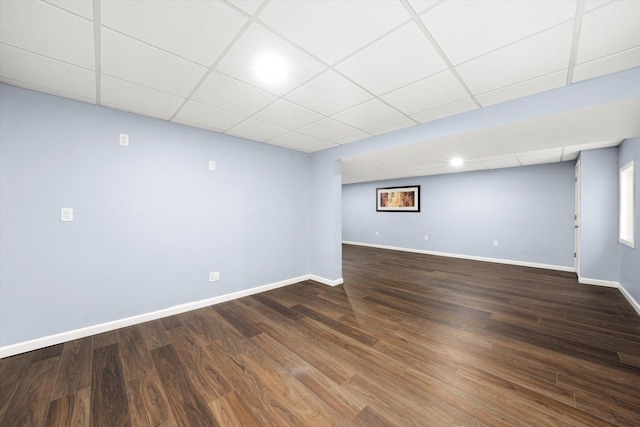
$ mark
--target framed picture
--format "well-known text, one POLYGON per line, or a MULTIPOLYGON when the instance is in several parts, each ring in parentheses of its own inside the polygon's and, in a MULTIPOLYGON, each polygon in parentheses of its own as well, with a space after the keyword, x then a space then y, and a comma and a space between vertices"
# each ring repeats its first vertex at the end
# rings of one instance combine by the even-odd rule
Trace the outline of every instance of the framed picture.
POLYGON ((405 187, 377 188, 376 191, 376 211, 381 212, 420 212, 420 186, 407 186, 405 187))

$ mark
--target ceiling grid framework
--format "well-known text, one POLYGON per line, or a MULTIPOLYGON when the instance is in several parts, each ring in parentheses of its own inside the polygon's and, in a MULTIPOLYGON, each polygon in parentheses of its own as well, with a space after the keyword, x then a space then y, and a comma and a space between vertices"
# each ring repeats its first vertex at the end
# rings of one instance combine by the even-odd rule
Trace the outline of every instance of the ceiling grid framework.
MULTIPOLYGON (((640 1, 634 0, 439 0, 399 0, 377 1, 351 0, 297 1, 269 0, 158 1, 116 0, 0 0, 0 82, 43 92, 310 153, 565 86, 580 81, 640 66, 640 1), (288 78, 277 84, 260 80, 253 69, 257 56, 266 52, 279 54, 289 66, 288 78)), ((532 142, 511 153, 499 152, 476 158, 466 168, 470 170, 572 159, 574 149, 556 150, 532 142)), ((446 158, 435 156, 431 163, 408 169, 431 173, 447 171, 446 158)), ((596 141, 591 147, 615 144, 621 141, 596 141)))

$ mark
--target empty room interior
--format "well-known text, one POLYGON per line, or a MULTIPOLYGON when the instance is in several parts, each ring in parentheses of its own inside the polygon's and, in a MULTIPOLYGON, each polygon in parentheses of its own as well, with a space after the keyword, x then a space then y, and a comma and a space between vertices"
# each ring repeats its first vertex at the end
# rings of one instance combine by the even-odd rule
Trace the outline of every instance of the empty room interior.
POLYGON ((0 0, 0 426, 496 426, 501 425, 640 426, 640 207, 640 0, 319 0, 149 0, 0 0))

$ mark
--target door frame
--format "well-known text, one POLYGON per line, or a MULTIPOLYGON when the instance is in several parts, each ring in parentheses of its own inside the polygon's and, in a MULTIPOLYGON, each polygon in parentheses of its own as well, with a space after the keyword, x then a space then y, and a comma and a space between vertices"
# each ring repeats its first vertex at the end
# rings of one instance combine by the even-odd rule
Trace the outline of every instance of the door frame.
POLYGON ((580 184, 580 178, 581 164, 580 159, 578 159, 575 166, 575 191, 574 230, 574 268, 577 275, 580 276, 580 219, 581 221, 580 213, 581 203, 580 184))

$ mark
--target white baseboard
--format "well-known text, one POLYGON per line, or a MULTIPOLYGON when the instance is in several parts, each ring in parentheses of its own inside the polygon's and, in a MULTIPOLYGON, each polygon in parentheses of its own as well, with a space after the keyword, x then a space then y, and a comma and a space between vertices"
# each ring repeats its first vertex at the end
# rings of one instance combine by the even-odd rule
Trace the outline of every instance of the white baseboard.
POLYGON ((576 272, 574 267, 554 265, 522 261, 484 257, 468 255, 440 252, 391 246, 347 241, 342 241, 343 244, 355 245, 408 252, 430 255, 449 257, 456 258, 479 261, 503 264, 530 267, 569 272, 576 272))
POLYGON ((640 317, 640 305, 622 285, 620 285, 619 289, 623 295, 628 301, 632 306, 638 314, 640 317))
POLYGON ((626 289, 618 282, 580 277, 578 277, 579 283, 583 284, 599 286, 611 287, 619 289, 622 294, 627 300, 637 313, 640 315, 640 305, 626 289))
POLYGON ((0 359, 26 352, 97 334, 181 313, 263 292, 309 280, 313 280, 326 285, 335 286, 343 283, 343 278, 332 280, 310 274, 301 276, 249 289, 215 297, 183 304, 135 316, 64 332, 40 338, 0 347, 0 359))
POLYGON ((333 280, 327 279, 319 276, 313 275, 307 275, 309 276, 309 280, 312 280, 332 287, 340 285, 344 283, 344 282, 343 278, 341 278, 333 280))
POLYGON ((609 287, 617 288, 621 288, 621 287, 620 283, 614 281, 610 281, 599 279, 594 279, 582 277, 578 276, 578 282, 582 284, 609 287))

